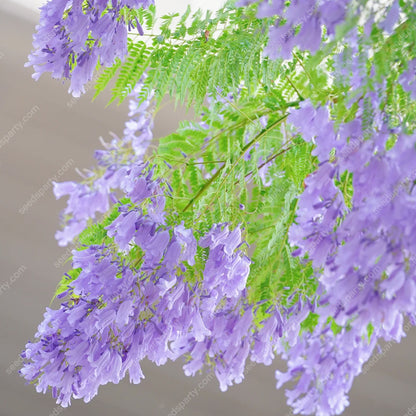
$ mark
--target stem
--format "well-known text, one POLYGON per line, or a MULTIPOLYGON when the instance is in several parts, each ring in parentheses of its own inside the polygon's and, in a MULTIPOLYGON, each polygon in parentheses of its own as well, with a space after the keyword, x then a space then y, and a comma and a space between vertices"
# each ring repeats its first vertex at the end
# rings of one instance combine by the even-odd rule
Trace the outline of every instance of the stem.
POLYGON ((288 76, 285 76, 288 81, 293 88, 296 92, 298 96, 300 101, 303 101, 304 99, 302 95, 300 93, 296 87, 288 76))
POLYGON ((194 203, 211 183, 215 180, 222 170, 225 165, 225 164, 219 168, 215 174, 209 179, 207 183, 203 185, 203 186, 198 192, 189 202, 183 210, 183 212, 186 212, 189 207, 194 203))
MULTIPOLYGON (((280 118, 276 121, 269 127, 265 129, 243 147, 241 152, 238 158, 233 164, 230 169, 229 174, 233 171, 246 152, 256 143, 269 132, 285 120, 289 116, 286 114, 280 118)), ((207 188, 218 176, 226 166, 224 163, 213 176, 200 190, 191 200, 187 205, 183 211, 184 212, 198 199, 207 188)), ((219 186, 212 199, 207 205, 208 208, 211 204, 224 184, 227 176, 225 176, 219 186)))
POLYGON ((252 123, 254 123, 254 121, 243 111, 239 108, 230 100, 226 97, 223 97, 232 107, 245 117, 252 123))
POLYGON ((309 73, 304 66, 302 62, 295 52, 293 52, 293 55, 303 69, 305 73, 309 79, 312 85, 313 85, 312 79, 309 73))
MULTIPOLYGON (((281 150, 270 157, 263 163, 257 167, 260 169, 272 161, 277 157, 292 149, 294 146, 294 145, 282 150, 281 150)), ((254 170, 251 171, 245 175, 245 179, 246 178, 253 174, 254 170)), ((239 182, 240 181, 236 181, 233 185, 237 185, 239 182)))

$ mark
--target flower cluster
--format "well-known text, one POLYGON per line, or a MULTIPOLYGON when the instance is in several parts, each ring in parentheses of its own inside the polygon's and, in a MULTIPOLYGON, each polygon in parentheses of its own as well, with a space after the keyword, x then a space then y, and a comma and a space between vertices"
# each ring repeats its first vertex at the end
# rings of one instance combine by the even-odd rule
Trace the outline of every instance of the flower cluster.
MULTIPOLYGON (((185 358, 184 370, 186 375, 194 375, 206 366, 213 369, 223 390, 243 380, 246 359, 270 366, 279 348, 282 335, 294 340, 310 308, 300 300, 288 311, 274 304, 268 307, 261 322, 255 323, 256 305, 249 304, 247 282, 251 262, 241 249, 244 243, 240 226, 233 229, 227 224, 215 224, 206 234, 197 236, 182 224, 167 226, 165 204, 169 191, 169 185, 154 175, 154 169, 142 160, 152 137, 152 120, 149 110, 151 95, 147 101, 139 105, 134 98, 130 103, 130 116, 121 139, 114 137, 104 150, 95 151, 99 169, 92 169, 82 183, 66 182, 55 185, 55 196, 69 195, 68 202, 63 215, 67 221, 64 230, 57 233, 59 244, 69 244, 86 227, 89 220, 96 220, 97 212, 105 213, 116 206, 116 215, 105 228, 106 237, 101 244, 82 245, 73 251, 72 265, 77 277, 71 277, 66 290, 58 296, 65 299, 58 310, 48 308, 35 336, 37 340, 28 343, 23 354, 25 361, 21 374, 41 392, 50 391, 62 406, 68 406, 72 397, 88 401, 97 394, 99 386, 109 382, 117 383, 128 374, 132 383, 139 383, 143 376, 139 362, 146 358, 160 365, 180 357, 185 358)), ((138 84, 132 96, 141 92, 138 84)))
POLYGON ((35 383, 39 392, 45 392, 50 388, 53 395, 62 406, 70 404, 71 397, 82 398, 87 402, 96 395, 100 385, 110 382, 117 383, 129 372, 131 382, 138 384, 143 376, 139 363, 144 357, 159 365, 182 356, 188 357, 183 369, 187 375, 193 375, 206 364, 213 367, 223 391, 234 382, 240 382, 244 377, 245 362, 250 353, 255 361, 270 364, 273 357, 273 345, 270 341, 282 335, 283 320, 278 309, 270 310, 270 317, 258 332, 253 322, 253 307, 248 304, 246 296, 246 282, 250 268, 250 261, 239 249, 242 243, 241 227, 230 230, 227 224, 218 224, 197 241, 192 231, 182 225, 167 227, 164 220, 164 189, 159 180, 153 178, 152 170, 142 163, 135 163, 125 171, 121 189, 131 202, 118 207, 119 215, 105 228, 117 247, 115 251, 108 245, 94 245, 73 251, 73 268, 79 271, 79 275, 59 297, 67 297, 58 310, 48 309, 36 335, 37 341, 28 343, 24 352, 25 364, 20 373, 29 381, 35 383), (187 273, 196 263, 198 246, 207 255, 202 276, 187 273))
MULTIPOLYGON (((309 0, 305 1, 293 0, 289 3, 284 0, 263 1, 253 0, 240 0, 237 4, 241 6, 259 2, 258 14, 259 18, 278 16, 274 26, 270 30, 268 46, 265 50, 265 54, 273 59, 279 58, 291 59, 293 48, 297 47, 301 50, 307 50, 314 53, 320 48, 323 34, 322 27, 326 28, 326 36, 331 37, 335 35, 336 27, 345 22, 348 15, 348 10, 359 7, 355 15, 369 16, 366 22, 360 22, 370 27, 375 20, 376 10, 370 9, 377 6, 364 2, 354 5, 351 0, 309 0)), ((385 16, 377 22, 389 34, 399 18, 400 9, 399 2, 395 0, 384 14, 385 16)), ((354 45, 353 39, 346 39, 350 45, 354 45)))
POLYGON ((95 157, 98 163, 98 168, 85 171, 84 180, 80 182, 71 181, 59 183, 54 183, 54 192, 57 199, 65 195, 69 196, 67 205, 62 215, 64 225, 62 230, 57 231, 56 235, 59 245, 64 246, 70 243, 86 227, 88 220, 95 218, 97 213, 106 213, 110 207, 110 203, 114 203, 118 197, 117 191, 125 180, 126 172, 132 163, 143 161, 144 154, 153 138, 152 128, 153 124, 151 105, 153 96, 151 92, 145 101, 139 104, 137 98, 141 88, 140 82, 131 93, 129 118, 126 123, 122 138, 114 137, 110 143, 103 143, 106 149, 95 151, 95 157))
MULTIPOLYGON (((41 9, 40 22, 33 40, 33 51, 29 58, 27 65, 33 66, 35 71, 33 78, 38 79, 43 72, 50 72, 55 79, 67 78, 71 80, 69 91, 76 97, 85 92, 85 84, 91 80, 98 63, 105 67, 111 66, 117 58, 123 59, 127 53, 127 24, 121 12, 123 8, 149 7, 153 0, 90 0, 85 2, 80 0, 49 0, 41 9)), ((135 24, 140 34, 144 32, 136 20, 135 24)))
POLYGON ((412 316, 416 306, 416 279, 414 268, 416 245, 414 224, 407 220, 415 208, 416 199, 413 188, 416 177, 416 139, 392 130, 384 123, 374 127, 372 136, 363 140, 362 107, 354 120, 335 129, 326 108, 314 109, 308 101, 288 119, 299 129, 305 139, 314 140, 316 145, 315 151, 320 163, 319 167, 305 182, 305 189, 299 199, 296 223, 292 225, 289 234, 290 241, 299 248, 293 254, 306 256, 311 260, 320 283, 321 296, 318 305, 319 324, 312 333, 304 333, 287 354, 289 369, 286 374, 277 373, 278 386, 291 379, 301 376, 295 388, 287 393, 290 405, 303 414, 339 414, 348 403, 347 393, 351 387, 353 378, 361 372, 362 366, 369 358, 379 339, 399 341, 404 336, 403 325, 405 316, 412 316), (346 207, 348 176, 352 176, 353 193, 350 208, 346 207), (392 145, 387 142, 395 136, 397 141, 392 145), (370 330, 371 338, 366 337, 370 330))

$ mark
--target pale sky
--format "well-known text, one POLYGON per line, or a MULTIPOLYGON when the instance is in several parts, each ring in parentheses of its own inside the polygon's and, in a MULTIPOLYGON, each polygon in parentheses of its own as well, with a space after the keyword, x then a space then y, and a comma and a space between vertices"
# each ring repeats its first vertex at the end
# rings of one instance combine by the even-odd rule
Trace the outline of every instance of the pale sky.
MULTIPOLYGON (((156 5, 157 9, 158 15, 163 15, 167 13, 176 12, 184 12, 189 3, 194 11, 199 8, 215 10, 225 3, 225 0, 159 0, 155 0, 156 5)), ((42 5, 46 3, 46 0, 10 0, 14 3, 16 3, 26 8, 29 8, 36 11, 42 5)))

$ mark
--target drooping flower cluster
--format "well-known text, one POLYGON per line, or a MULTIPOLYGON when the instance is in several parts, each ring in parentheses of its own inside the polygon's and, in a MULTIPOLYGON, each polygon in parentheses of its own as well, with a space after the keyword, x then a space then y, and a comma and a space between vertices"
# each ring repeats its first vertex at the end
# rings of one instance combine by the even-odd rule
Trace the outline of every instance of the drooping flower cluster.
POLYGON ((289 371, 284 374, 277 372, 278 386, 291 379, 301 376, 295 388, 287 393, 289 404, 302 414, 340 414, 348 403, 347 393, 351 387, 353 378, 361 372, 363 364, 368 360, 379 339, 399 341, 405 334, 403 330, 404 317, 413 315, 416 305, 416 277, 414 270, 416 247, 414 223, 407 221, 414 210, 416 199, 412 189, 416 176, 416 138, 393 131, 384 123, 375 126, 371 137, 363 139, 362 107, 354 120, 335 129, 326 108, 315 109, 306 101, 289 119, 300 131, 306 140, 314 140, 316 147, 314 151, 320 162, 319 168, 305 182, 305 189, 299 200, 296 223, 290 228, 289 239, 298 247, 294 255, 309 255, 319 279, 321 295, 318 306, 319 324, 312 333, 304 333, 287 354, 289 371), (346 193, 348 175, 352 176, 353 193, 352 197, 346 193), (393 147, 388 150, 387 141, 397 134, 393 147), (344 201, 350 197, 350 207, 344 201), (334 331, 332 323, 339 329, 334 331))
MULTIPOLYGON (((123 59, 127 53, 127 22, 121 12, 123 8, 132 8, 147 7, 154 2, 150 0, 90 0, 86 2, 79 0, 49 0, 41 9, 40 21, 33 39, 33 51, 29 57, 28 65, 33 66, 35 71, 33 76, 36 80, 45 72, 50 72, 55 79, 67 78, 71 81, 69 90, 75 97, 85 92, 85 84, 91 80, 98 63, 105 67, 111 66, 117 58, 123 59)), ((139 22, 135 21, 136 29, 142 34, 143 32, 139 22)))
POLYGON ((230 230, 227 224, 218 224, 197 241, 192 231, 181 225, 174 227, 165 227, 163 185, 152 177, 152 171, 140 163, 134 163, 126 172, 120 188, 132 202, 119 206, 119 216, 107 227, 108 236, 113 238, 117 248, 115 252, 107 245, 95 245, 73 251, 73 268, 79 270, 79 276, 69 284, 69 289, 59 297, 67 296, 58 310, 48 309, 36 335, 37 341, 28 344, 24 353, 25 363, 21 373, 29 381, 35 383, 39 392, 46 392, 50 387, 53 395, 62 406, 70 404, 71 397, 82 398, 87 402, 96 395, 100 385, 110 382, 117 383, 129 372, 131 382, 138 384, 143 376, 139 362, 146 357, 159 365, 182 356, 189 356, 184 368, 186 375, 193 375, 207 363, 214 368, 222 390, 244 378, 245 362, 251 351, 255 361, 270 364, 273 354, 272 337, 277 342, 278 334, 282 334, 283 321, 278 309, 271 311, 269 320, 260 331, 256 333, 253 321, 253 307, 248 304, 246 297, 246 282, 251 262, 238 248, 242 245, 241 228, 230 230), (208 252, 202 276, 189 277, 187 271, 195 265, 198 246, 208 252), (128 263, 121 259, 130 253, 128 263))
POLYGON ((152 128, 153 122, 151 107, 152 92, 143 103, 138 104, 137 97, 142 84, 138 84, 131 94, 129 119, 126 123, 122 138, 114 137, 110 143, 104 143, 106 149, 95 151, 95 157, 98 163, 98 168, 86 171, 84 180, 80 182, 73 181, 58 183, 54 183, 54 192, 57 199, 69 195, 68 204, 62 214, 63 220, 63 230, 57 231, 56 235, 59 245, 64 246, 70 243, 86 227, 88 220, 95 219, 97 213, 105 213, 118 198, 117 192, 125 179, 126 171, 132 163, 143 161, 144 154, 153 138, 152 128))
POLYGON ((292 407, 295 414, 321 415, 328 415, 341 414, 349 404, 347 393, 351 388, 354 378, 361 373, 364 362, 368 360, 372 353, 376 342, 375 337, 363 342, 362 335, 353 328, 352 330, 343 329, 340 333, 334 334, 331 326, 321 322, 312 333, 304 332, 288 350, 282 352, 282 357, 287 361, 288 369, 286 374, 276 370, 277 388, 279 388, 287 382, 296 380, 295 388, 286 391, 288 405, 292 407))
MULTIPOLYGON (((118 201, 117 215, 105 229, 108 240, 100 244, 79 247, 73 251, 72 267, 77 271, 76 278, 68 283, 68 289, 58 296, 65 299, 58 310, 48 309, 36 335, 36 340, 27 344, 24 354, 25 363, 21 373, 27 381, 33 382, 40 393, 51 390, 58 403, 67 407, 72 397, 90 401, 97 393, 99 386, 110 382, 117 383, 129 373, 130 381, 138 384, 143 376, 139 362, 146 358, 159 365, 185 356, 184 373, 192 376, 207 366, 213 369, 223 390, 243 380, 246 359, 270 366, 279 348, 282 335, 293 341, 299 331, 301 323, 311 309, 311 303, 303 305, 301 298, 289 311, 275 303, 268 308, 261 323, 255 323, 256 305, 249 304, 247 293, 247 281, 251 262, 242 250, 242 230, 239 226, 233 229, 227 224, 216 224, 205 235, 197 236, 182 224, 171 226, 166 225, 165 203, 169 188, 142 159, 152 138, 152 121, 148 111, 151 97, 140 106, 134 99, 130 104, 130 116, 122 139, 115 137, 105 150, 97 151, 95 155, 99 166, 82 183, 68 182, 54 185, 56 196, 69 195, 68 204, 63 215, 69 219, 64 230, 56 234, 60 244, 69 243, 87 226, 88 219, 96 220, 97 212, 105 213, 118 201)), ((140 89, 139 85, 133 92, 137 95, 140 89)))

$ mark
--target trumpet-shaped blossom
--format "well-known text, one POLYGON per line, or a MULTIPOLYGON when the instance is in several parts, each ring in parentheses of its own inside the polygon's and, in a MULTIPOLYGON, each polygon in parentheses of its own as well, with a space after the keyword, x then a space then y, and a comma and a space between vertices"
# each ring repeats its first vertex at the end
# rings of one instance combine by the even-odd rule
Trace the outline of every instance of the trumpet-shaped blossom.
MULTIPOLYGON (((41 7, 40 20, 33 38, 33 50, 29 57, 27 65, 33 66, 34 72, 33 76, 36 80, 45 72, 50 72, 54 78, 66 78, 70 80, 69 92, 77 97, 85 92, 85 84, 92 80, 94 71, 99 64, 105 67, 113 65, 117 58, 123 60, 127 53, 127 23, 121 9, 147 7, 154 2, 150 0, 90 0, 86 2, 79 0, 49 0, 45 5, 41 7)), ((143 33, 140 24, 135 22, 139 33, 143 33)))

